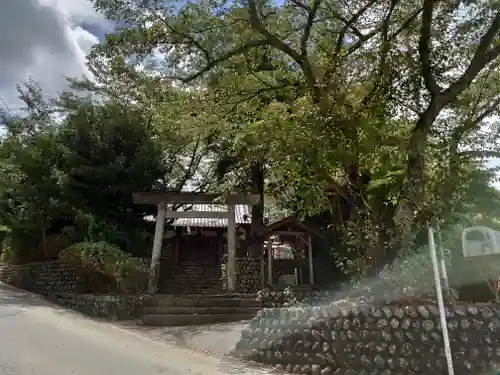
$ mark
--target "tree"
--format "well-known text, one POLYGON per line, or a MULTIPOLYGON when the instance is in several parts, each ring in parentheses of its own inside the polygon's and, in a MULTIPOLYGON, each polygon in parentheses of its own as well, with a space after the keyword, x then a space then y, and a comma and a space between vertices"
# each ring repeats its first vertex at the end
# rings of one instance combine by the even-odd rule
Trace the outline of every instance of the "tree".
POLYGON ((79 91, 63 94, 56 100, 48 100, 33 81, 20 90, 21 99, 26 103, 27 113, 15 118, 5 116, 6 133, 0 148, 2 175, 0 182, 1 222, 9 228, 13 251, 25 260, 42 259, 48 252, 31 254, 33 250, 44 244, 47 232, 60 234, 63 229, 73 228, 74 241, 83 238, 106 241, 136 255, 142 255, 151 248, 143 243, 144 216, 155 212, 154 207, 134 205, 131 194, 136 191, 150 191, 154 188, 181 190, 188 184, 194 189, 203 189, 207 182, 202 170, 203 159, 206 155, 204 145, 199 141, 193 141, 192 121, 187 121, 190 116, 180 115, 174 101, 165 103, 158 99, 160 94, 179 101, 187 100, 182 92, 163 93, 154 91, 141 102, 121 99, 110 90, 96 91, 94 87, 84 87, 87 82, 74 82, 79 91))
MULTIPOLYGON (((478 134, 476 130, 496 108, 496 90, 480 97, 481 105, 473 106, 470 114, 474 127, 464 121, 463 110, 475 92, 480 92, 485 72, 494 77, 498 68, 500 13, 493 3, 484 1, 466 2, 424 0, 420 2, 397 0, 381 3, 371 0, 346 4, 325 0, 314 0, 308 3, 292 0, 282 4, 251 0, 239 4, 201 0, 187 5, 183 3, 142 1, 138 6, 122 0, 94 0, 95 6, 111 19, 124 21, 128 26, 111 35, 94 50, 91 66, 96 73, 110 67, 107 61, 136 64, 158 49, 167 55, 159 72, 166 84, 179 83, 191 90, 203 88, 198 109, 210 124, 216 119, 223 130, 233 127, 247 154, 266 155, 266 162, 272 165, 271 176, 281 195, 294 196, 298 211, 312 213, 328 208, 335 213, 338 200, 331 197, 342 195, 356 207, 353 212, 370 211, 372 215, 355 215, 357 220, 384 218, 389 227, 378 235, 376 254, 367 254, 375 268, 384 263, 386 250, 407 244, 429 216, 429 194, 445 188, 429 184, 428 173, 436 175, 436 155, 455 154, 465 141, 478 134), (373 208, 366 207, 358 183, 363 170, 370 172, 377 192, 372 200, 381 209, 373 215, 373 208), (241 115, 247 115, 249 126, 237 127, 241 115), (220 117, 209 112, 215 105, 219 110, 220 117), (439 147, 449 147, 447 152, 434 151, 439 147)), ((447 182, 451 181, 457 169, 450 165, 447 182)), ((471 151, 486 151, 476 145, 471 151)))
POLYGON ((154 130, 149 119, 144 117, 142 113, 131 108, 124 109, 112 102, 101 104, 81 100, 74 108, 68 108, 68 114, 58 132, 57 141, 62 150, 61 169, 66 174, 65 187, 68 201, 76 208, 86 210, 113 222, 122 222, 127 227, 132 227, 143 220, 144 207, 137 207, 132 200, 132 192, 149 190, 157 180, 164 177, 161 151, 154 141, 154 130))
POLYGON ((44 98, 43 93, 37 85, 31 82, 23 87, 19 87, 20 97, 26 105, 24 116, 14 117, 4 114, 3 121, 5 133, 0 145, 0 221, 10 229, 11 247, 14 252, 12 261, 39 260, 48 255, 48 250, 45 246, 45 239, 48 233, 53 230, 52 225, 58 220, 71 217, 71 210, 66 204, 61 195, 62 172, 57 168, 60 155, 56 139, 56 129, 51 119, 54 109, 44 98), (40 253, 36 251, 40 246, 43 251, 40 253))

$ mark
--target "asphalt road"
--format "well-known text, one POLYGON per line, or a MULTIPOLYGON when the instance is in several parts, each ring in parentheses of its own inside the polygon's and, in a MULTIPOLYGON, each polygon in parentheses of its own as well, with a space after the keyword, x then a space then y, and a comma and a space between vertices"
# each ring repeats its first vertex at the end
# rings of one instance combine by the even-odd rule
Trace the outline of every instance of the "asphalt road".
POLYGON ((123 375, 172 375, 263 374, 268 372, 260 369, 251 369, 238 363, 176 347, 107 323, 92 320, 72 311, 48 303, 39 297, 10 287, 0 283, 0 375, 109 375, 113 373, 123 375))

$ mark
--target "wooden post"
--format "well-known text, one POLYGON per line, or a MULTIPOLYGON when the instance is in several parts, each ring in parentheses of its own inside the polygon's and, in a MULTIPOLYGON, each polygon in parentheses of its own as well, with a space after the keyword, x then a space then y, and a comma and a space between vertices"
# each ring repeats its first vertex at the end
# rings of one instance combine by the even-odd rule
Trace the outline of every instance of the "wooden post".
POLYGON ((175 252, 173 262, 174 260, 174 264, 176 267, 179 263, 179 255, 180 243, 183 233, 182 234, 182 229, 176 228, 175 229, 175 236, 174 240, 175 244, 175 252))
POLYGON ((272 266, 272 261, 273 257, 272 250, 272 241, 270 237, 268 239, 268 281, 268 285, 271 286, 272 284, 272 277, 273 273, 272 266))
POLYGON ((228 219, 228 238, 227 236, 228 246, 227 270, 228 276, 228 291, 232 292, 236 291, 236 233, 235 210, 235 206, 232 204, 228 204, 228 211, 227 215, 228 219))
POLYGON ((261 287, 264 288, 265 284, 265 260, 264 255, 263 246, 261 243, 261 247, 260 260, 260 277, 261 287))
POLYGON ((153 247, 151 260, 149 280, 148 289, 148 294, 155 294, 157 289, 158 280, 159 274, 159 269, 161 257, 165 224, 166 207, 164 203, 159 203, 158 207, 155 230, 154 242, 153 247))
POLYGON ((309 269, 309 274, 310 284, 311 286, 314 285, 314 272, 312 246, 312 237, 310 234, 308 237, 308 249, 309 269))

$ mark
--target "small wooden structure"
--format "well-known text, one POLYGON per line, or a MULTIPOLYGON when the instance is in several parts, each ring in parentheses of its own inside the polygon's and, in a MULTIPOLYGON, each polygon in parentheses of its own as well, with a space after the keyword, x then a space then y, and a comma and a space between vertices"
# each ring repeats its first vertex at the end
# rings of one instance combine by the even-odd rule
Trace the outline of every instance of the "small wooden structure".
POLYGON ((228 224, 227 246, 228 252, 227 266, 228 290, 233 293, 236 289, 236 234, 235 205, 240 204, 257 205, 261 199, 259 195, 236 194, 230 193, 225 195, 221 194, 194 193, 186 192, 139 192, 133 194, 134 203, 139 204, 148 204, 157 206, 157 213, 155 231, 150 270, 150 278, 148 286, 148 294, 155 294, 157 289, 158 282, 160 261, 162 252, 165 223, 165 218, 227 218, 228 224), (186 204, 205 204, 207 203, 217 203, 227 205, 227 211, 214 211, 210 212, 202 211, 167 211, 167 204, 185 205, 186 204))
MULTIPOLYGON (((302 222, 294 216, 290 216, 270 224, 264 228, 260 235, 264 240, 265 252, 267 255, 267 284, 272 286, 275 282, 274 264, 279 259, 290 259, 307 258, 307 268, 308 284, 312 286, 315 283, 314 278, 314 267, 313 258, 312 239, 313 235, 320 235, 308 227, 302 222), (285 252, 289 254, 280 254, 285 252)), ((296 268, 295 278, 297 280, 302 272, 296 268)), ((264 274, 262 274, 262 284, 264 284, 264 274)))

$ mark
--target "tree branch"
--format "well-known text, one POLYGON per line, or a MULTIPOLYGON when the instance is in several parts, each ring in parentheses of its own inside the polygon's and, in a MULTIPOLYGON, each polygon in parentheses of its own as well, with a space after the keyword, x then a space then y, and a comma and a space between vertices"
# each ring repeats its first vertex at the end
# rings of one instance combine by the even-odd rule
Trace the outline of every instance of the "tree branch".
POLYGON ((265 87, 254 90, 254 92, 250 93, 246 96, 242 98, 224 103, 226 105, 237 105, 257 97, 263 93, 275 91, 288 88, 293 86, 295 85, 288 84, 287 85, 275 86, 270 85, 267 87, 265 87))
POLYGON ((495 17, 492 23, 485 34, 483 35, 471 61, 462 76, 447 89, 443 93, 444 102, 447 104, 463 92, 472 82, 485 66, 500 56, 500 44, 490 49, 491 46, 500 29, 500 12, 498 12, 495 17))
POLYGON ((300 8, 308 12, 309 13, 311 12, 311 8, 306 4, 298 0, 290 0, 291 3, 300 8))
POLYGON ((334 51, 323 74, 321 81, 325 84, 331 78, 337 68, 340 57, 343 55, 342 50, 343 49, 345 36, 350 28, 358 38, 358 41, 351 46, 345 55, 350 55, 360 48, 364 43, 376 35, 379 30, 378 28, 367 34, 361 33, 353 24, 367 11, 375 4, 376 0, 370 0, 361 8, 355 13, 354 13, 350 19, 346 19, 332 9, 332 14, 345 24, 338 35, 334 51))
MULTIPOLYGON (((336 45, 334 53, 334 59, 336 60, 339 55, 341 54, 342 48, 346 34, 349 29, 353 30, 358 37, 360 41, 364 41, 365 37, 363 34, 358 31, 356 27, 354 27, 354 23, 358 21, 361 16, 374 4, 375 4, 376 0, 371 0, 361 8, 355 13, 352 16, 348 21, 342 17, 338 19, 345 23, 345 25, 340 32, 337 38, 336 45)), ((338 13, 333 15, 338 16, 338 13)))
POLYGON ((307 57, 307 43, 309 39, 316 15, 320 6, 322 0, 314 0, 312 6, 308 11, 308 15, 306 23, 304 26, 304 31, 300 41, 300 48, 302 56, 307 57))
MULTIPOLYGON (((407 168, 407 180, 403 187, 397 216, 402 219, 407 220, 406 225, 411 222, 409 214, 414 211, 422 199, 423 187, 424 156, 428 133, 441 110, 466 89, 486 65, 500 55, 500 46, 490 49, 492 43, 500 28, 500 12, 498 12, 488 30, 482 37, 479 44, 469 65, 462 76, 446 90, 438 93, 431 90, 432 98, 427 108, 420 116, 412 131, 408 155, 407 168)), ((428 46, 424 46, 428 41, 426 28, 431 26, 423 26, 421 34, 423 41, 419 47, 423 49, 422 66, 423 74, 429 74, 430 66, 426 56, 428 46)), ((430 12, 431 0, 424 0, 424 9, 423 24, 431 22, 432 12, 430 12)), ((433 85, 431 76, 423 77, 430 90, 436 89, 433 85)), ((408 229, 401 226, 406 236, 408 229)))
POLYGON ((205 48, 192 36, 186 33, 182 33, 175 29, 165 18, 160 16, 156 11, 148 6, 147 8, 151 13, 155 19, 163 24, 169 30, 173 33, 186 40, 193 45, 202 52, 208 62, 212 59, 209 51, 205 48))
MULTIPOLYGON (((382 26, 375 29, 371 32, 367 34, 363 34, 364 38, 360 39, 355 43, 351 45, 345 53, 345 56, 349 56, 363 46, 363 44, 373 38, 379 32, 382 30, 383 26, 382 26)), ((417 11, 410 16, 403 24, 403 25, 388 37, 388 41, 390 42, 392 41, 411 25, 411 23, 423 12, 423 7, 417 11)))
POLYGON ((175 191, 181 191, 187 182, 192 176, 198 167, 203 157, 203 155, 196 156, 199 149, 201 137, 198 137, 193 147, 193 150, 191 154, 189 163, 186 169, 182 178, 178 182, 175 187, 175 191))
POLYGON ((362 8, 363 12, 358 17, 358 12, 349 20, 344 17, 333 9, 332 10, 332 14, 337 18, 345 24, 341 31, 337 40, 336 47, 337 51, 342 46, 345 35, 350 28, 354 34, 361 40, 365 39, 366 36, 357 28, 354 24, 359 18, 367 9, 362 8))
POLYGON ((390 85, 388 74, 388 68, 387 57, 390 51, 389 30, 391 19, 395 8, 400 0, 391 0, 391 4, 382 24, 381 41, 380 61, 379 62, 378 71, 372 88, 368 94, 363 98, 363 106, 367 106, 376 93, 382 90, 383 94, 389 91, 390 85))
POLYGON ((469 151, 464 151, 459 153, 458 156, 461 158, 486 159, 484 158, 500 158, 500 151, 490 150, 473 150, 469 151))
POLYGON ((295 50, 287 44, 281 40, 274 34, 268 30, 260 20, 256 5, 255 0, 248 0, 249 11, 250 17, 250 25, 262 35, 268 43, 270 45, 280 50, 288 55, 296 62, 300 65, 304 64, 303 63, 303 58, 300 53, 295 50))
POLYGON ((312 93, 315 102, 319 102, 321 100, 322 92, 319 87, 311 65, 306 56, 303 55, 297 51, 280 39, 273 33, 268 30, 260 20, 255 0, 247 0, 250 18, 249 21, 251 26, 263 36, 269 45, 281 51, 293 59, 301 68, 308 86, 312 93))
POLYGON ((414 13, 402 24, 400 28, 396 30, 393 34, 391 34, 388 38, 389 41, 393 41, 396 37, 400 35, 402 31, 406 30, 411 24, 412 22, 416 20, 418 16, 422 13, 424 8, 422 7, 421 7, 414 13))
POLYGON ((421 71, 425 86, 432 96, 435 96, 439 94, 441 90, 437 83, 432 70, 430 54, 430 46, 431 30, 435 0, 424 0, 422 19, 419 42, 419 53, 420 57, 421 71))
POLYGON ((179 77, 175 76, 168 78, 181 80, 183 83, 187 83, 192 82, 220 64, 228 60, 233 57, 241 54, 249 50, 260 46, 264 46, 268 44, 267 40, 255 40, 247 43, 242 46, 228 52, 217 58, 211 60, 207 62, 206 66, 201 69, 197 72, 189 76, 185 77, 179 77))

